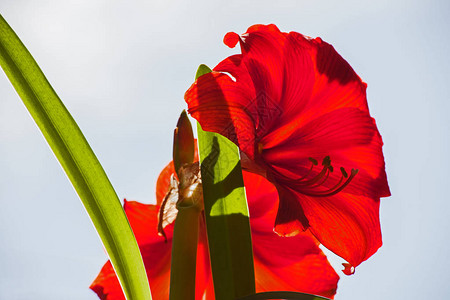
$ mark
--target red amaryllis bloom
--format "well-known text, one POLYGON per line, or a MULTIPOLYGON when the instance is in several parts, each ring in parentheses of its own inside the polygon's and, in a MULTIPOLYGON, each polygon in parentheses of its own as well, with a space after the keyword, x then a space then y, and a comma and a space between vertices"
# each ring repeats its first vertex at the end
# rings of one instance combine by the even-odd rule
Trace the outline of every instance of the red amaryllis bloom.
POLYGON ((199 77, 186 93, 185 98, 191 115, 198 120, 204 130, 221 133, 240 147, 244 166, 251 171, 262 174, 276 185, 280 199, 278 213, 275 220, 275 229, 280 235, 289 236, 308 229, 324 246, 356 266, 376 252, 382 243, 379 219, 379 199, 390 195, 382 150, 382 140, 374 120, 369 113, 366 97, 366 86, 346 61, 328 44, 319 38, 313 39, 295 32, 283 33, 274 25, 256 25, 249 28, 245 34, 228 33, 223 40, 227 46, 234 47, 239 41, 242 54, 231 56, 219 63, 212 72, 199 77))
MULTIPOLYGON (((299 235, 294 238, 283 238, 274 233, 271 225, 276 213, 276 203, 278 199, 275 187, 261 176, 243 172, 248 198, 254 255, 256 283, 257 292, 265 291, 288 290, 316 294, 332 298, 335 294, 339 278, 312 237, 305 234, 299 235)), ((168 299, 169 292, 170 266, 173 225, 169 225, 165 228, 166 242, 164 237, 158 235, 158 211, 163 199, 169 191, 170 176, 175 173, 172 162, 162 171, 157 184, 157 206, 125 201, 124 208, 141 250, 151 288, 152 295, 155 300, 168 299)), ((197 256, 196 293, 196 299, 214 299, 213 285, 210 267, 206 233, 206 227, 201 223, 197 256)), ((110 262, 107 262, 102 269, 90 288, 97 293, 100 299, 109 300, 125 299, 118 281, 110 262)))

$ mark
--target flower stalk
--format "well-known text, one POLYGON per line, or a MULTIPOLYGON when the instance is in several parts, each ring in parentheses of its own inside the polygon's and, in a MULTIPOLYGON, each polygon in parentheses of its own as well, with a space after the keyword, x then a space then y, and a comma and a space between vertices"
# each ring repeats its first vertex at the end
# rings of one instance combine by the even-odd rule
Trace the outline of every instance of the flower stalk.
POLYGON ((174 133, 173 156, 174 166, 179 180, 178 191, 178 200, 176 206, 178 211, 174 226, 172 251, 169 300, 195 300, 195 293, 196 263, 199 226, 199 218, 203 208, 203 200, 201 182, 199 175, 199 167, 198 163, 193 163, 194 157, 194 141, 192 127, 185 111, 183 111, 180 116, 174 133))
POLYGON ((172 256, 170 282, 170 289, 169 300, 186 300, 195 299, 196 260, 198 239, 199 217, 201 211, 197 205, 192 205, 184 207, 180 205, 178 208, 178 214, 175 221, 173 237, 172 256))

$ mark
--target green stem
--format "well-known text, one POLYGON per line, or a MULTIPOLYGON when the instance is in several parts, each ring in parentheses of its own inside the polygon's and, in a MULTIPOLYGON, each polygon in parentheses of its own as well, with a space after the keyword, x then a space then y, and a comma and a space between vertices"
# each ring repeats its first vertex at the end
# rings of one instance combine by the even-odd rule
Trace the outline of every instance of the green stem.
POLYGON ((329 298, 327 298, 315 295, 295 292, 285 291, 273 291, 271 292, 263 292, 236 299, 239 300, 262 300, 275 299, 298 300, 329 300, 329 298))
POLYGON ((195 294, 196 260, 198 237, 200 210, 197 205, 191 205, 186 207, 178 207, 178 213, 174 227, 172 251, 171 273, 170 280, 170 291, 169 300, 195 300, 195 294))

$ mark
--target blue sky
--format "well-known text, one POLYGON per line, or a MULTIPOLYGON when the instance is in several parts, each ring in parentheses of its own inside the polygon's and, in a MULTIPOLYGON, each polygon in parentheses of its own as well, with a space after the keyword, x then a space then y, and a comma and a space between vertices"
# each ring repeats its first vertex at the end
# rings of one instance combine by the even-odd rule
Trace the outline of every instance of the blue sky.
MULTIPOLYGON (((393 197, 381 200, 381 217, 384 245, 374 256, 357 268, 355 276, 346 277, 339 271, 341 278, 336 299, 444 299, 450 296, 448 247, 450 222, 449 179, 449 160, 450 54, 450 1, 380 0, 307 1, 303 0, 259 1, 191 1, 169 0, 128 1, 71 0, 67 1, 31 0, 1 0, 0 11, 24 42, 83 131, 104 167, 120 198, 153 203, 156 177, 171 157, 172 132, 180 112, 185 106, 182 95, 192 82, 197 66, 202 63, 212 66, 237 51, 222 44, 223 35, 230 30, 242 33, 254 23, 275 23, 282 31, 296 31, 313 37, 319 36, 334 46, 368 84, 369 106, 385 142, 384 150, 389 181, 393 197)), ((88 288, 106 259, 102 246, 81 203, 36 126, 5 76, 0 74, 0 276, 0 299, 97 299, 88 288)), ((333 264, 338 267, 341 260, 330 256, 333 264)))

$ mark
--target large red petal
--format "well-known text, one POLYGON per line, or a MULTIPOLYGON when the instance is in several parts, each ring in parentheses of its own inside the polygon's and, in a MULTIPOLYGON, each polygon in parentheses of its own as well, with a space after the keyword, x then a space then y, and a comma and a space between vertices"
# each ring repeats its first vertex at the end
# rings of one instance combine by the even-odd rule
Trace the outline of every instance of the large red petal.
POLYGON ((96 278, 90 286, 90 289, 94 291, 98 296, 102 300, 125 300, 125 298, 121 288, 120 284, 112 266, 109 260, 102 268, 100 272, 96 278))
POLYGON ((294 236, 308 229, 310 225, 301 205, 296 196, 297 195, 290 190, 280 185, 277 185, 277 189, 279 194, 279 203, 276 217, 275 222, 275 231, 281 236, 287 237, 294 236))
POLYGON ((212 73, 201 76, 184 95, 192 116, 198 120, 204 130, 217 132, 225 136, 240 146, 241 150, 245 152, 250 158, 255 158, 255 142, 271 128, 281 113, 276 102, 280 100, 282 87, 283 63, 283 56, 279 46, 285 39, 285 35, 280 32, 276 26, 251 27, 248 33, 240 38, 243 54, 230 57, 219 64, 212 73), (268 117, 268 113, 274 116, 268 117), (232 78, 226 74, 231 74, 232 78))
MULTIPOLYGON (((336 171, 330 174, 329 179, 322 184, 325 186, 332 186, 339 180, 342 175, 338 168, 344 167, 349 173, 351 169, 359 169, 358 173, 346 189, 348 193, 361 194, 370 197, 381 197, 390 195, 386 177, 384 158, 382 152, 382 141, 374 121, 367 113, 355 108, 344 108, 326 114, 302 126, 285 142, 271 148, 264 150, 262 154, 266 162, 279 173, 289 178, 295 179, 306 174, 312 163, 307 159, 311 157, 320 160, 329 155, 336 171)), ((309 176, 313 176, 320 172, 321 167, 317 167, 309 176)))
MULTIPOLYGON (((273 143, 270 141, 276 138, 276 134, 271 133, 262 140, 264 144, 264 151, 281 152, 281 157, 287 151, 291 152, 298 151, 296 157, 300 158, 315 155, 321 155, 328 154, 335 150, 350 148, 354 146, 367 145, 372 141, 373 137, 378 131, 373 120, 368 113, 355 108, 342 108, 324 114, 308 122, 304 122, 299 118, 296 124, 291 125, 296 129, 289 136, 278 143, 273 143)), ((272 162, 269 158, 268 162, 272 162)))
POLYGON ((310 224, 309 230, 324 246, 346 260, 355 267, 375 253, 382 244, 379 214, 379 199, 373 199, 342 192, 330 197, 310 197, 299 194, 304 212, 310 224))
POLYGON ((284 95, 285 101, 292 100, 284 105, 284 107, 289 107, 292 112, 296 112, 298 117, 305 123, 322 115, 341 108, 356 108, 360 110, 368 112, 366 96, 366 86, 350 66, 335 50, 331 45, 323 41, 319 38, 313 39, 307 38, 300 34, 293 32, 289 34, 289 42, 286 48, 286 90, 298 91, 295 93, 287 93, 284 95), (307 55, 309 56, 310 62, 306 63, 307 58, 299 59, 307 55), (301 92, 307 90, 308 94, 301 92), (295 106, 291 109, 289 104, 295 106), (312 83, 311 86, 305 82, 312 83))
POLYGON ((254 121, 247 113, 245 109, 248 105, 253 97, 253 91, 236 86, 230 76, 222 73, 213 72, 201 76, 190 88, 185 94, 185 98, 188 104, 190 114, 200 122, 203 130, 217 132, 223 135, 241 147, 249 156, 254 157, 255 127, 254 121))
POLYGON ((244 63, 242 63, 243 55, 239 54, 238 55, 234 55, 227 58, 220 62, 213 70, 217 72, 222 72, 230 74, 236 82, 237 82, 248 90, 253 90, 254 88, 252 80, 250 76, 244 63))
MULTIPOLYGON (((185 97, 192 115, 208 130, 221 133, 231 131, 228 127, 233 126, 235 117, 244 117, 245 112, 249 115, 258 139, 269 132, 276 133, 276 138, 273 142, 282 142, 292 131, 297 129, 296 123, 300 120, 306 122, 331 111, 345 107, 351 107, 368 111, 365 93, 366 86, 346 61, 328 44, 319 39, 311 39, 294 32, 287 34, 281 33, 275 25, 256 25, 249 28, 245 34, 240 37, 242 54, 229 57, 220 63, 214 70, 231 74, 236 80, 229 80, 225 83, 213 76, 205 77, 199 80, 209 82, 200 86, 195 91, 189 90, 185 97), (213 100, 234 110, 239 103, 240 112, 224 113, 227 107, 215 108, 211 105, 213 100), (211 115, 226 119, 211 126, 211 115), (203 114, 195 113, 199 109, 203 110, 203 114), (216 115, 222 111, 222 116, 216 115), (245 100, 240 99, 244 95, 245 100)), ((241 133, 243 140, 247 140, 246 134, 254 134, 236 130, 233 137, 224 134, 235 142, 239 141, 241 133)), ((252 158, 252 152, 248 152, 247 145, 240 147, 252 158)), ((247 120, 243 120, 247 127, 251 125, 247 120)))
POLYGON ((270 135, 276 137, 275 139, 265 138, 273 144, 284 142, 294 131, 299 130, 299 126, 332 111, 343 108, 355 108, 368 112, 365 90, 366 86, 346 61, 336 52, 332 46, 319 39, 311 39, 294 32, 287 34, 287 41, 284 45, 284 54, 283 92, 279 104, 282 112, 276 127, 271 130, 270 135))
POLYGON ((243 172, 246 189, 250 215, 254 255, 256 284, 257 292, 286 290, 316 294, 332 298, 336 291, 339 277, 329 263, 324 255, 308 232, 300 234, 294 237, 279 237, 273 230, 273 224, 277 211, 277 191, 274 185, 261 176, 247 172, 243 172))
POLYGON ((292 236, 306 230, 309 226, 308 222, 303 212, 303 209, 297 199, 296 195, 289 190, 279 185, 277 186, 270 182, 264 177, 247 171, 243 171, 243 176, 245 185, 252 229, 265 232, 273 232, 274 222, 277 226, 277 233, 283 236, 292 236))
POLYGON ((243 170, 243 176, 247 199, 250 216, 251 221, 264 221, 261 226, 265 226, 265 229, 270 231, 273 227, 273 221, 275 218, 275 214, 273 214, 273 208, 276 207, 278 200, 278 195, 275 186, 262 176, 249 172, 243 170), (268 222, 267 218, 272 218, 268 222))
POLYGON ((272 234, 261 235, 253 234, 253 238, 255 242, 254 250, 255 272, 256 288, 257 292, 270 291, 293 291, 319 295, 332 298, 336 292, 339 277, 329 263, 326 257, 320 250, 312 238, 304 234, 293 237, 284 238, 277 236, 272 231, 272 234))
MULTIPOLYGON (((274 24, 269 25, 255 25, 249 28, 245 34, 240 37, 240 42, 242 54, 242 60, 241 62, 243 66, 242 73, 248 73, 249 79, 253 86, 257 96, 261 93, 273 100, 278 101, 281 99, 282 87, 283 83, 282 79, 284 74, 283 66, 284 62, 283 48, 286 41, 286 35, 281 32, 274 24)), ((228 69, 224 68, 223 71, 230 73, 237 78, 239 75, 228 69)), ((241 82, 236 83, 241 85, 241 82)))
MULTIPOLYGON (((276 231, 282 235, 288 235, 294 231, 301 236, 307 236, 310 231, 320 243, 349 262, 355 267, 375 253, 382 243, 379 216, 379 199, 373 199, 362 196, 356 196, 342 192, 330 197, 307 197, 288 188, 279 188, 278 193, 301 203, 300 211, 283 210, 277 210, 277 191, 274 185, 261 176, 247 172, 243 172, 247 194, 255 255, 255 260, 258 254, 270 259, 270 254, 262 255, 264 249, 270 250, 274 259, 279 256, 274 254, 284 251, 276 248, 282 246, 284 242, 296 241, 296 237, 279 237, 273 233, 273 224, 276 215, 276 231), (299 215, 306 216, 309 227, 303 226, 301 220, 297 219, 299 215), (272 239, 273 243, 264 241, 264 239, 272 239), (306 228, 310 229, 302 234, 306 228), (287 220, 287 224, 282 222, 287 220), (262 236, 262 240, 258 241, 262 236)), ((299 248, 299 258, 302 251, 301 245, 297 245, 293 249, 299 248)), ((283 254, 282 257, 290 258, 288 254, 283 254)), ((285 199, 279 199, 282 204, 285 199)))
POLYGON ((166 299, 169 293, 170 265, 173 227, 169 224, 166 228, 167 241, 166 243, 164 237, 159 236, 157 230, 157 224, 158 220, 157 215, 159 210, 159 206, 142 204, 134 201, 130 202, 126 201, 124 207, 127 216, 141 251, 150 285, 152 288, 152 294, 155 299, 166 299))

